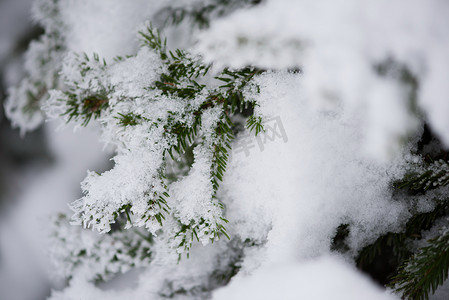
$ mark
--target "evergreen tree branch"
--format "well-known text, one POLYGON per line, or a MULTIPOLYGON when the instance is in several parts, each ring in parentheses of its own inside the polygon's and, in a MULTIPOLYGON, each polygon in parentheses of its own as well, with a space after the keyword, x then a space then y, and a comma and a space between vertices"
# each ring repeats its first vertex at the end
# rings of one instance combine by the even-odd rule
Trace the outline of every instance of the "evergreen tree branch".
POLYGON ((428 241, 429 245, 420 249, 419 253, 413 256, 403 264, 398 273, 394 278, 392 284, 397 292, 402 293, 403 297, 409 299, 429 299, 429 292, 434 293, 438 286, 442 285, 448 276, 449 266, 449 231, 445 231, 442 235, 428 241))
POLYGON ((446 186, 449 184, 449 163, 443 159, 439 159, 423 166, 416 169, 417 170, 408 174, 401 180, 395 183, 395 187, 400 189, 407 188, 414 191, 422 192, 439 187, 446 186))
MULTIPOLYGON (((228 222, 223 216, 223 206, 216 196, 220 184, 225 173, 234 137, 233 131, 235 127, 229 116, 248 110, 252 112, 246 126, 257 134, 263 130, 262 118, 254 115, 255 100, 246 98, 245 89, 252 87, 258 92, 258 87, 252 83, 252 78, 264 71, 250 67, 237 70, 225 69, 214 79, 224 84, 211 87, 199 82, 208 82, 208 72, 211 66, 202 63, 200 58, 180 49, 170 51, 160 33, 149 25, 145 31, 140 32, 144 47, 150 49, 160 60, 164 67, 159 69, 157 79, 144 88, 151 96, 151 103, 176 103, 172 110, 168 107, 163 117, 154 118, 141 112, 119 110, 121 103, 133 103, 134 98, 121 94, 120 99, 114 98, 115 87, 107 77, 109 65, 96 54, 92 57, 75 55, 68 62, 73 79, 67 83, 71 89, 54 97, 58 103, 63 103, 64 110, 61 115, 65 117, 67 122, 80 121, 82 125, 87 125, 90 120, 113 114, 114 126, 118 126, 125 132, 131 132, 138 127, 145 126, 149 132, 153 130, 160 133, 147 138, 154 144, 161 145, 161 152, 149 152, 144 155, 155 156, 158 160, 158 166, 148 173, 152 174, 147 188, 139 198, 145 198, 147 204, 136 207, 132 198, 121 197, 119 201, 110 201, 109 191, 104 189, 103 184, 107 183, 109 179, 102 179, 103 174, 95 174, 91 172, 82 185, 85 196, 72 204, 75 223, 94 228, 102 232, 108 232, 119 215, 125 213, 128 219, 127 226, 145 226, 154 233, 159 228, 163 228, 163 224, 167 217, 174 218, 178 225, 173 237, 179 252, 188 252, 195 239, 204 243, 218 239, 222 236, 229 237, 224 225, 228 222), (209 172, 202 175, 208 176, 212 191, 203 215, 184 217, 174 204, 169 206, 170 189, 167 185, 166 172, 167 159, 175 160, 186 155, 187 150, 198 148, 208 159, 209 172)), ((114 64, 121 64, 136 57, 118 57, 114 64)), ((110 179, 120 175, 111 173, 114 169, 107 175, 110 179)), ((171 180, 181 180, 182 176, 171 180)), ((145 153, 148 149, 139 149, 145 153)), ((163 106, 157 108, 164 110, 163 106)))

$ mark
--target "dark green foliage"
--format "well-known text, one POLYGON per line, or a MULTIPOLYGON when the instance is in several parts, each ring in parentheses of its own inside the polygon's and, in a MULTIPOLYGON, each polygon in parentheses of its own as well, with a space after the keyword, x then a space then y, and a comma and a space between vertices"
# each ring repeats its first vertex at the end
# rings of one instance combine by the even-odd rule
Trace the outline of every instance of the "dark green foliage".
MULTIPOLYGON (((218 222, 214 224, 216 226, 210 226, 213 224, 209 224, 201 217, 200 221, 195 224, 195 222, 191 222, 191 224, 187 225, 179 223, 181 229, 176 233, 175 237, 182 237, 176 248, 181 249, 186 253, 187 259, 189 256, 189 252, 193 242, 195 239, 199 242, 198 232, 203 225, 207 228, 213 228, 211 233, 214 235, 211 239, 212 244, 215 239, 220 239, 220 235, 223 234, 229 241, 230 238, 226 231, 225 227, 218 222)), ((178 263, 182 256, 180 253, 178 256, 178 263)), ((223 218, 221 220, 226 223, 229 221, 223 218)), ((207 235, 210 232, 206 232, 207 235)))
POLYGON ((247 128, 255 132, 256 135, 262 131, 264 131, 263 125, 262 123, 263 121, 261 117, 256 117, 253 115, 251 115, 247 120, 247 128))
MULTIPOLYGON (((64 92, 64 99, 57 99, 66 103, 66 111, 61 115, 68 116, 67 122, 74 120, 82 120, 81 126, 86 126, 93 117, 95 119, 101 116, 101 112, 108 108, 109 104, 108 94, 111 92, 111 88, 103 86, 92 88, 81 88, 79 82, 73 82, 72 86, 69 90, 64 92)), ((97 53, 91 58, 85 54, 82 58, 78 56, 77 57, 79 64, 78 66, 81 77, 86 77, 87 74, 92 71, 96 71, 92 66, 91 62, 102 71, 107 66, 105 60, 101 60, 97 53)), ((98 78, 94 78, 99 82, 101 82, 98 78)), ((90 87, 91 82, 89 82, 90 87)))
MULTIPOLYGON (((438 286, 442 284, 448 277, 449 263, 449 235, 447 232, 434 238, 428 241, 428 246, 422 248, 415 254, 410 256, 404 260, 390 284, 396 291, 402 294, 404 299, 428 299, 430 292, 434 293, 438 286)), ((398 188, 407 188, 410 192, 424 193, 431 189, 446 186, 448 183, 448 174, 449 166, 446 160, 440 159, 435 161, 429 156, 423 166, 418 166, 417 171, 407 174, 404 179, 394 185, 398 188)), ((449 203, 447 198, 435 199, 439 203, 433 211, 427 214, 423 218, 413 217, 412 219, 417 228, 429 229, 437 218, 447 216, 449 203)), ((416 233, 420 238, 420 232, 416 233)))
MULTIPOLYGON (((151 25, 149 26, 148 26, 146 31, 139 31, 139 33, 143 39, 143 42, 150 48, 154 50, 158 53, 159 53, 162 60, 166 60, 168 58, 167 54, 166 39, 162 40, 161 36, 159 31, 153 29, 151 25)), ((121 56, 119 59, 122 60, 121 56)))
MULTIPOLYGON (((158 52, 167 65, 168 72, 161 75, 151 88, 159 90, 162 95, 175 96, 186 100, 193 99, 204 90, 208 90, 206 99, 199 108, 192 112, 195 117, 193 124, 189 127, 182 123, 168 123, 165 128, 167 132, 177 136, 178 143, 171 148, 168 152, 173 159, 172 149, 181 155, 185 152, 188 146, 194 142, 198 130, 201 125, 201 113, 207 109, 221 105, 224 113, 217 124, 215 131, 218 142, 211 146, 214 148, 213 165, 211 172, 211 179, 216 192, 226 169, 228 157, 228 152, 231 148, 231 143, 234 137, 233 130, 234 125, 228 115, 240 112, 247 107, 256 105, 255 101, 245 99, 243 92, 254 76, 263 71, 250 67, 233 71, 226 68, 215 79, 225 83, 214 89, 207 89, 206 85, 200 84, 196 81, 207 75, 211 65, 204 65, 199 61, 191 57, 184 51, 178 49, 173 52, 166 49, 166 41, 161 39, 159 32, 150 26, 146 32, 140 32, 146 45, 158 52)), ((247 127, 257 133, 263 130, 262 118, 251 116, 248 120, 247 127)), ((135 121, 135 116, 124 116, 121 120, 124 125, 135 121)))
POLYGON ((346 244, 345 240, 348 236, 350 232, 349 228, 349 224, 342 224, 337 228, 335 236, 332 239, 331 250, 336 251, 343 253, 350 249, 349 248, 346 244))
POLYGON ((392 283, 397 291, 401 292, 404 298, 409 299, 429 299, 429 294, 430 292, 434 293, 438 286, 442 284, 448 278, 449 262, 449 233, 447 230, 445 233, 433 239, 429 240, 429 245, 421 249, 417 254, 413 256, 401 267, 397 276, 395 276, 392 283))
POLYGON ((79 66, 80 68, 80 72, 81 76, 85 76, 88 72, 94 70, 90 64, 88 63, 91 61, 95 62, 95 63, 101 67, 106 67, 107 65, 105 60, 100 58, 98 54, 97 53, 93 53, 92 58, 88 58, 90 57, 85 53, 84 52, 83 58, 80 62, 79 66))
POLYGON ((383 284, 389 283, 392 278, 397 274, 397 268, 413 254, 409 248, 410 242, 414 240, 421 240, 421 231, 430 229, 436 220, 445 214, 447 209, 448 205, 444 203, 436 206, 432 211, 427 213, 417 214, 412 217, 406 224, 404 231, 397 233, 389 233, 380 237, 372 244, 362 249, 356 260, 358 268, 370 273, 374 278, 383 284))
MULTIPOLYGON (((144 124, 164 130, 161 137, 164 141, 163 162, 158 172, 158 176, 166 191, 160 194, 150 190, 144 195, 148 197, 148 211, 144 213, 141 220, 145 223, 154 219, 162 225, 170 209, 167 203, 168 195, 166 183, 166 165, 168 159, 175 161, 198 147, 211 154, 210 171, 210 181, 213 187, 212 204, 223 209, 223 204, 215 197, 226 170, 234 134, 235 126, 230 117, 245 112, 251 111, 247 124, 248 128, 257 134, 263 130, 262 117, 252 115, 256 104, 255 99, 246 99, 246 89, 258 91, 258 87, 252 81, 253 77, 263 71, 251 67, 235 70, 225 69, 213 78, 208 73, 211 66, 202 63, 200 59, 183 50, 178 49, 171 51, 167 49, 166 42, 158 31, 149 26, 146 31, 140 32, 144 45, 156 53, 164 65, 163 71, 155 82, 149 82, 146 88, 151 95, 151 101, 171 101, 183 104, 183 111, 167 111, 166 118, 153 120, 133 112, 124 113, 116 112, 117 123, 126 130, 133 126, 144 124), (206 113, 212 113, 216 119, 211 124, 212 128, 203 128, 203 118, 206 113), (201 82, 217 81, 211 88, 201 82)), ((93 118, 98 118, 104 110, 109 109, 108 95, 114 91, 114 87, 105 86, 101 72, 106 70, 106 63, 95 54, 92 59, 88 57, 78 58, 78 67, 82 80, 87 77, 88 88, 76 82, 72 84, 73 88, 64 94, 67 109, 64 114, 68 116, 68 120, 81 120, 84 126, 93 118), (94 82, 90 87, 93 78, 94 82)), ((198 235, 199 230, 213 241, 221 236, 229 237, 224 226, 228 221, 224 218, 217 217, 217 220, 208 220, 201 218, 194 220, 189 224, 179 224, 179 229, 174 238, 179 241, 178 249, 182 249, 187 255, 194 239, 199 240, 198 235)), ((113 217, 124 214, 131 223, 131 204, 125 204, 113 217)), ((127 58, 118 57, 115 62, 119 63, 127 58)), ((177 180, 176 176, 171 181, 177 180)))
POLYGON ((118 113, 119 117, 115 117, 119 120, 119 124, 124 127, 129 126, 134 126, 138 124, 144 119, 142 116, 131 113, 126 114, 118 113))
MULTIPOLYGON (((145 220, 155 219, 162 226, 163 224, 162 220, 166 220, 164 214, 169 213, 169 207, 167 201, 169 195, 167 191, 167 185, 164 183, 165 179, 165 175, 160 174, 160 180, 163 187, 165 191, 161 193, 152 192, 152 194, 148 201, 149 207, 150 209, 141 218, 145 220)), ((150 196, 147 191, 146 196, 150 196)), ((159 173, 163 172, 159 169, 159 173)))
POLYGON ((412 172, 406 175, 403 180, 399 181, 395 183, 395 187, 402 189, 403 188, 408 188, 408 189, 420 192, 424 192, 430 189, 449 185, 449 163, 442 159, 425 164, 419 171, 412 172))
MULTIPOLYGON (((141 32, 146 45, 157 52, 167 66, 167 72, 162 74, 159 79, 149 89, 159 91, 162 96, 168 96, 182 99, 188 103, 200 94, 206 95, 205 100, 198 106, 189 106, 192 110, 185 112, 194 116, 192 124, 187 124, 177 121, 176 115, 171 113, 164 127, 166 134, 176 137, 177 142, 166 151, 174 161, 174 152, 182 157, 192 144, 196 144, 205 146, 212 150, 212 161, 210 175, 214 191, 213 200, 225 173, 232 141, 234 137, 233 131, 234 125, 229 116, 236 113, 241 113, 243 109, 256 106, 255 101, 246 99, 243 92, 254 76, 263 71, 252 68, 232 71, 225 68, 215 79, 225 83, 216 88, 208 88, 205 84, 198 84, 208 73, 211 65, 204 65, 197 59, 191 56, 186 52, 179 49, 173 52, 166 49, 166 42, 162 40, 159 33, 149 26, 146 33, 141 32), (202 125, 201 122, 203 113, 207 110, 220 107, 223 112, 214 127, 212 144, 203 138, 199 140, 198 132, 202 125)), ((181 237, 178 248, 184 249, 187 255, 194 239, 198 240, 197 230, 202 224, 213 231, 205 233, 213 235, 212 241, 222 235, 229 237, 222 222, 227 223, 226 219, 222 218, 220 222, 209 224, 203 219, 196 223, 188 224, 180 224, 180 228, 175 237, 181 237)), ((121 116, 121 124, 128 125, 137 123, 139 118, 133 115, 121 116)), ((248 127, 258 132, 263 129, 260 116, 255 122, 250 121, 248 127)), ((223 206, 218 201, 218 206, 223 206)))
MULTIPOLYGON (((435 206, 432 211, 425 213, 416 213, 411 205, 412 216, 401 233, 389 233, 381 237, 374 243, 364 248, 358 255, 357 264, 359 268, 369 273, 382 284, 386 284, 393 288, 405 299, 427 299, 446 278, 449 268, 449 236, 447 232, 428 241, 428 246, 422 248, 415 254, 410 246, 414 240, 422 240, 422 231, 431 229, 435 224, 436 220, 447 217, 449 213, 449 202, 442 189, 432 196, 435 206)), ((420 163, 410 163, 410 170, 404 177, 393 184, 397 194, 403 197, 425 195, 429 190, 443 188, 449 184, 448 176, 449 166, 446 153, 436 146, 427 149, 435 149, 431 152, 427 151, 425 159, 420 163)), ((428 129, 423 132, 423 137, 418 145, 418 151, 423 152, 425 148, 424 143, 435 145, 440 145, 428 129)))
MULTIPOLYGON (((250 67, 248 67, 241 70, 232 71, 228 69, 224 69, 222 73, 218 76, 214 78, 225 83, 218 88, 223 92, 213 95, 214 98, 221 99, 223 103, 225 111, 233 114, 237 111, 241 112, 249 106, 254 108, 257 104, 251 99, 245 99, 243 93, 245 89, 249 84, 254 76, 262 73, 262 70, 250 67)), ((254 87, 258 90, 257 86, 254 87)))
POLYGON ((93 95, 86 97, 80 102, 78 99, 77 95, 70 92, 64 92, 68 100, 66 102, 69 108, 63 115, 69 115, 68 123, 73 119, 79 119, 83 120, 82 125, 85 126, 89 123, 92 117, 97 118, 101 115, 101 111, 108 107, 108 100, 106 94, 98 95, 93 95))

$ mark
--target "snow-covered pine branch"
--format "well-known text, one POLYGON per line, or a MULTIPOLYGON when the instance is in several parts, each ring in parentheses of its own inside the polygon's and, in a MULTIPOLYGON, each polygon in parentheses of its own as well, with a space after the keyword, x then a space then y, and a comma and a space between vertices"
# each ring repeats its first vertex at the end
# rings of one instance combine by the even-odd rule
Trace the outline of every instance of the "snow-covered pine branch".
MULTIPOLYGON (((401 285, 409 290, 425 270, 426 263, 443 258, 443 264, 418 291, 424 298, 447 277, 446 232, 426 246, 419 245, 425 230, 436 230, 439 220, 447 216, 447 174, 448 116, 449 38, 448 5, 441 0, 381 0, 362 3, 354 0, 289 1, 181 0, 162 1, 152 0, 36 0, 32 14, 46 32, 31 44, 26 56, 26 77, 10 93, 4 109, 14 125, 24 133, 43 124, 44 118, 74 125, 78 129, 93 125, 101 129, 101 141, 113 149, 113 167, 103 172, 90 171, 81 184, 83 197, 71 203, 73 228, 65 216, 53 218, 52 253, 69 285, 64 290, 53 293, 51 299, 91 298, 96 299, 296 299, 298 295, 306 299, 393 299, 342 262, 340 257, 373 275, 372 264, 381 263, 403 275, 401 285), (110 282, 131 268, 140 274, 136 289, 106 290, 100 281, 110 282), (399 268, 408 259, 419 266, 399 268), (388 260, 380 252, 391 253, 388 260)), ((383 284, 391 282, 390 272, 376 279, 383 284)))

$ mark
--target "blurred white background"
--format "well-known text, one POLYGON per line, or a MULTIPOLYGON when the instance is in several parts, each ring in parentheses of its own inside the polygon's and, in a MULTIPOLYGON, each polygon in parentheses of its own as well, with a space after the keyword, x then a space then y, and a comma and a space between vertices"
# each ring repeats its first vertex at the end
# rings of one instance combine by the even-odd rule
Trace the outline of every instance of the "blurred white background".
POLYGON ((0 0, 0 104, 0 178, 0 300, 29 300, 44 299, 50 295, 50 289, 60 287, 65 283, 59 282, 51 276, 52 265, 48 256, 46 242, 49 224, 48 220, 51 215, 61 212, 70 213, 67 203, 79 198, 81 191, 78 183, 84 178, 87 169, 96 170, 106 164, 107 158, 98 141, 98 132, 94 127, 75 132, 70 128, 58 129, 56 124, 46 124, 36 131, 20 137, 18 129, 13 130, 4 115, 3 106, 8 87, 17 84, 23 76, 23 54, 31 40, 42 34, 42 30, 31 21, 30 12, 32 0, 0 0))

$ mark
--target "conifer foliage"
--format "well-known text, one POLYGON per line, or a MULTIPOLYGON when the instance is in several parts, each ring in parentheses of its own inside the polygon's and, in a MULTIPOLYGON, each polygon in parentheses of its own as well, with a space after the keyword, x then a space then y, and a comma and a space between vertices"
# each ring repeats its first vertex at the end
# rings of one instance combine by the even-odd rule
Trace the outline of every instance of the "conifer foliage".
MULTIPOLYGON (((185 51, 178 49, 171 51, 167 50, 166 43, 158 31, 149 26, 140 32, 143 42, 142 48, 138 55, 146 55, 160 64, 159 74, 154 74, 153 81, 145 82, 143 87, 146 110, 138 109, 139 113, 129 107, 135 106, 135 97, 122 93, 117 97, 116 88, 107 76, 108 69, 118 67, 137 57, 129 56, 125 58, 119 57, 111 67, 95 53, 91 59, 87 55, 79 56, 75 55, 69 63, 76 75, 76 80, 66 78, 65 83, 71 88, 65 92, 53 92, 47 105, 51 111, 56 105, 67 122, 76 122, 85 127, 91 119, 98 119, 106 126, 118 126, 123 137, 131 136, 135 130, 145 130, 145 135, 137 142, 149 145, 139 149, 143 165, 147 164, 151 170, 144 170, 145 188, 139 193, 133 192, 129 195, 121 195, 118 199, 113 188, 105 190, 104 183, 113 176, 123 176, 119 172, 122 162, 135 154, 126 143, 136 143, 133 139, 124 143, 123 149, 115 159, 117 165, 114 169, 103 174, 90 173, 82 185, 85 194, 83 198, 73 203, 72 208, 76 213, 74 217, 75 222, 102 232, 110 232, 110 226, 120 214, 127 214, 128 226, 144 226, 153 233, 164 227, 164 219, 173 218, 172 238, 179 253, 188 252, 194 239, 205 243, 218 239, 222 235, 229 238, 224 226, 227 221, 222 214, 223 206, 217 198, 216 193, 225 173, 235 127, 231 119, 233 115, 255 107, 256 103, 253 99, 246 99, 243 92, 255 74, 262 72, 253 68, 238 70, 225 69, 214 78, 221 84, 213 88, 201 83, 208 74, 210 67, 185 51), (189 183, 198 185, 204 194, 202 201, 203 210, 190 215, 175 206, 178 199, 168 203, 169 194, 165 168, 168 159, 175 161, 184 155, 189 148, 193 151, 194 162, 189 171, 197 173, 188 177, 189 183)), ((248 120, 248 127, 258 133, 262 130, 262 119, 253 117, 248 120)), ((114 179, 116 187, 124 189, 122 179, 114 179)), ((173 194, 172 198, 181 197, 173 194)))
POLYGON ((344 299, 395 299, 428 299, 447 280, 449 268, 448 193, 449 187, 448 132, 447 49, 449 21, 443 17, 449 8, 438 0, 396 1, 381 0, 363 5, 344 0, 329 1, 247 0, 133 1, 101 0, 97 2, 62 0, 35 0, 33 15, 46 32, 30 45, 26 58, 26 76, 18 86, 11 88, 4 108, 12 123, 24 133, 42 125, 45 119, 84 129, 100 128, 102 142, 113 150, 113 167, 103 173, 90 171, 81 183, 82 197, 69 204, 74 214, 53 216, 50 253, 67 285, 63 291, 53 292, 51 299, 73 299, 85 292, 93 299, 141 299, 143 294, 151 299, 237 299, 251 291, 252 299, 273 299, 271 292, 281 285, 288 299, 297 299, 298 288, 304 299, 315 298, 305 291, 314 284, 304 273, 323 274, 329 268, 338 272, 334 279, 344 299), (109 293, 101 285, 131 270, 142 272, 137 290, 109 293), (379 290, 360 275, 348 286, 346 274, 357 274, 334 256, 343 256, 392 291, 390 296, 379 290), (322 262, 311 259, 327 255, 322 262), (397 7, 406 7, 410 10, 398 12, 397 7))

